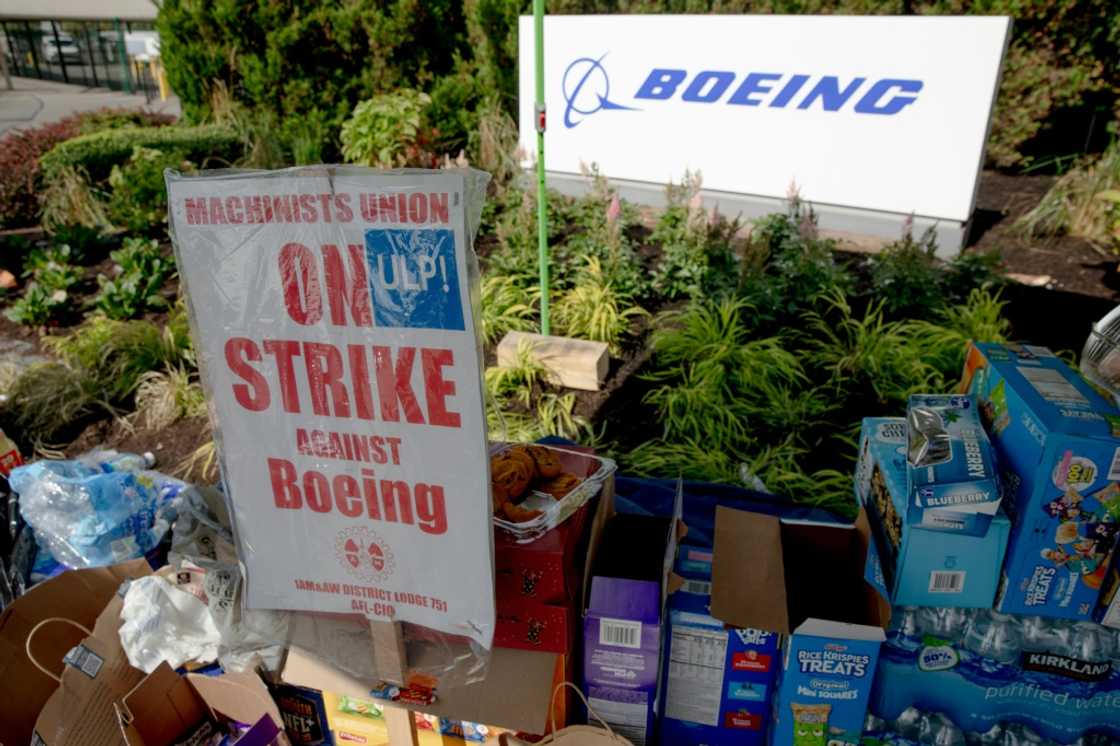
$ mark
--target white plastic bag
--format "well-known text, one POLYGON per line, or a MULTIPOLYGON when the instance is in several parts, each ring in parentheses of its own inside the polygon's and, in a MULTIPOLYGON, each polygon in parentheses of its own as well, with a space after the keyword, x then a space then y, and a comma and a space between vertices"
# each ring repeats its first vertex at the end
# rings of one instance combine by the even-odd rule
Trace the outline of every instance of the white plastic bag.
POLYGON ((207 663, 217 660, 221 636, 205 601, 193 594, 178 588, 161 575, 152 575, 133 581, 125 594, 121 617, 120 640, 131 665, 149 674, 163 662, 176 669, 188 662, 207 663))

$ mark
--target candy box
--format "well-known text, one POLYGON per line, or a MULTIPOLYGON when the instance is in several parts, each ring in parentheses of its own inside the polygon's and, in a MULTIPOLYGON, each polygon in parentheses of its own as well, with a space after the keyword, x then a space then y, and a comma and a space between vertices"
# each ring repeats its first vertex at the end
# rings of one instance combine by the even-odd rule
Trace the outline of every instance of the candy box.
POLYGON ((868 516, 874 542, 870 548, 876 552, 871 560, 880 562, 885 585, 894 604, 908 606, 991 607, 998 589, 1003 558, 1010 530, 1010 521, 1001 509, 994 516, 986 534, 981 536, 933 530, 903 521, 907 507, 906 420, 902 418, 865 418, 862 425, 855 483, 856 495, 868 516))
POLYGON ((907 523, 927 529, 981 536, 985 535, 992 519, 996 515, 1002 496, 993 450, 984 430, 974 397, 957 395, 912 395, 909 400, 907 410, 907 447, 906 468, 908 496, 907 523))
POLYGON ((681 546, 675 570, 679 580, 672 585, 679 587, 669 595, 667 643, 663 670, 660 743, 678 746, 754 746, 766 743, 775 678, 780 665, 779 635, 761 630, 732 628, 710 614, 712 551, 705 549, 681 546))
POLYGON ((844 745, 859 743, 879 648, 890 613, 889 604, 865 575, 870 537, 867 515, 862 512, 854 525, 796 521, 719 506, 716 511, 712 577, 711 616, 735 627, 776 633, 783 636, 768 739, 773 746, 844 745))
POLYGON ((976 397, 1005 474, 1010 495, 1008 508, 1013 524, 1003 571, 1004 579, 996 607, 1002 612, 1079 619, 1092 619, 1120 528, 1120 411, 1077 373, 1044 347, 980 343, 969 346, 962 385, 976 397))

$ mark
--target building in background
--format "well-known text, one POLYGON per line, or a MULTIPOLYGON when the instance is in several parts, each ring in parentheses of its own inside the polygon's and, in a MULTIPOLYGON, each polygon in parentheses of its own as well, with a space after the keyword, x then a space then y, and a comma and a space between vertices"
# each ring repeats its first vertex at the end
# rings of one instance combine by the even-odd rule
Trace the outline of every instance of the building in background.
POLYGON ((160 93, 158 60, 160 43, 154 25, 158 8, 151 0, 0 0, 0 46, 12 75, 134 92, 142 92, 150 97, 160 93))

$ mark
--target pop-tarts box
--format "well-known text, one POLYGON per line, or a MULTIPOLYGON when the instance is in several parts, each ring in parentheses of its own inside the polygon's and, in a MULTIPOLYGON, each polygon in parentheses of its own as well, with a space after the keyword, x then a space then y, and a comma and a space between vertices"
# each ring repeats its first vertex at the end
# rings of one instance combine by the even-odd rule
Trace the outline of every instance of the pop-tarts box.
POLYGON ((712 575, 711 616, 735 627, 781 634, 781 663, 772 702, 768 741, 771 746, 800 746, 804 744, 852 745, 860 743, 878 653, 890 615, 889 602, 865 576, 870 539, 867 515, 862 510, 855 524, 817 523, 791 520, 719 506, 716 512, 712 575))
POLYGON ((874 542, 870 548, 877 553, 885 583, 894 605, 991 608, 998 590, 1003 559, 1010 531, 1010 521, 1002 509, 997 512, 984 536, 946 532, 909 524, 903 517, 907 515, 907 424, 905 418, 864 418, 862 425, 855 481, 856 496, 867 513, 874 542))
POLYGON ((996 608, 1002 612, 1089 620, 1095 611, 1120 529, 1120 410, 1047 348, 1010 344, 972 343, 967 353, 962 388, 975 395, 1004 470, 1010 496, 1008 508, 1013 524, 1003 572, 1004 578, 996 608))
POLYGON ((679 746, 764 746, 767 738, 774 686, 780 663, 779 635, 768 631, 730 627, 711 615, 711 571, 712 553, 710 549, 681 545, 675 571, 679 587, 669 595, 667 637, 663 669, 660 743, 679 746))
POLYGON ((907 484, 910 503, 907 512, 907 523, 929 529, 983 536, 998 510, 1002 496, 994 452, 984 429, 974 397, 966 395, 911 395, 907 409, 907 484))

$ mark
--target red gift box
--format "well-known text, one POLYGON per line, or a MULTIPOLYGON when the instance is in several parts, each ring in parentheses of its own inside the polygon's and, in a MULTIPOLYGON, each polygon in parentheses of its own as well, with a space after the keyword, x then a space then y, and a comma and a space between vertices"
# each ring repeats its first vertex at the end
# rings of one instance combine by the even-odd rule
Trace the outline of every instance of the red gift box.
POLYGON ((497 619, 495 628, 494 643, 496 647, 558 653, 570 653, 576 620, 573 604, 546 604, 531 600, 499 598, 497 602, 497 619))
POLYGON ((498 599, 517 599, 532 600, 543 603, 572 601, 578 598, 583 569, 574 555, 585 528, 589 509, 586 504, 568 519, 536 540, 526 544, 519 544, 501 531, 495 532, 495 560, 496 594, 498 599))

